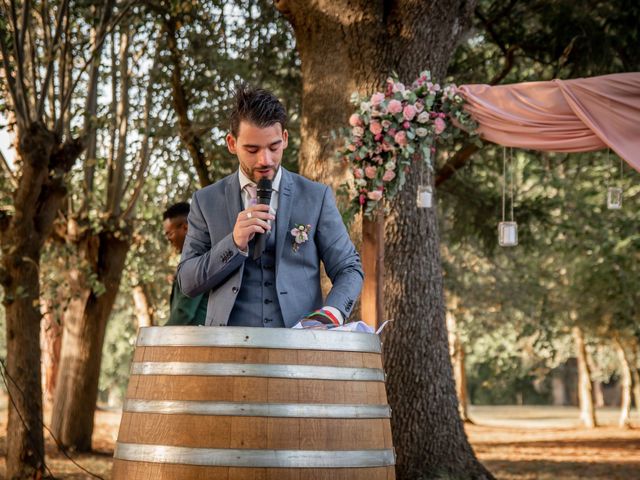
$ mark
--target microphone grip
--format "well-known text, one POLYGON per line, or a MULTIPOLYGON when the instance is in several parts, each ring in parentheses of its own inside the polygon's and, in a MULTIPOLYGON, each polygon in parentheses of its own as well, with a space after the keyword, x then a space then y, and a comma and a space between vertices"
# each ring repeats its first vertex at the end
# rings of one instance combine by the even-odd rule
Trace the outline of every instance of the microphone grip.
MULTIPOLYGON (((268 232, 256 234, 255 239, 253 257, 254 260, 260 258, 266 247, 267 236, 268 232)), ((269 190, 269 196, 258 196, 257 200, 257 204, 269 205, 271 198, 271 193, 269 190)))

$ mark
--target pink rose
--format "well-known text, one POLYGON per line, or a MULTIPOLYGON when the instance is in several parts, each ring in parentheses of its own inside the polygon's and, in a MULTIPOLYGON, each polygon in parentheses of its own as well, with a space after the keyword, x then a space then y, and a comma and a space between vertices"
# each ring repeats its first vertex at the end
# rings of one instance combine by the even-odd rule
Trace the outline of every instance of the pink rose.
POLYGON ((390 121, 385 119, 386 120, 382 120, 381 124, 384 129, 388 129, 392 124, 390 121))
POLYGON ((402 146, 406 146, 408 142, 406 132, 402 131, 399 132, 394 135, 394 140, 398 145, 402 146))
POLYGON ((381 165, 383 162, 383 158, 381 156, 377 155, 371 159, 379 165, 381 165))
POLYGON ((403 110, 403 116, 405 120, 410 121, 415 117, 416 113, 416 108, 412 105, 406 105, 403 110))
POLYGON ((350 116, 349 120, 349 124, 353 127, 363 126, 362 125, 363 123, 361 117, 356 113, 355 113, 350 116))
POLYGON ((382 179, 384 182, 388 182, 394 179, 396 175, 394 171, 390 170, 386 170, 384 174, 382 178, 382 179))
POLYGON ((366 195, 364 194, 360 194, 359 197, 359 203, 361 206, 365 204, 366 199, 366 195))
POLYGON ((446 122, 441 118, 439 117, 435 119, 434 123, 435 129, 435 133, 438 135, 442 133, 446 128, 446 122))
POLYGON ((377 92, 373 94, 370 100, 372 105, 376 106, 380 105, 385 98, 385 94, 377 92))
POLYGON ((415 105, 416 112, 419 113, 423 111, 424 109, 424 105, 422 102, 418 101, 415 105))
POLYGON ((388 107, 388 112, 394 114, 399 113, 403 111, 402 103, 399 101, 394 99, 389 102, 388 107))
POLYGON ((375 177, 377 172, 377 168, 374 166, 367 166, 364 170, 365 176, 370 179, 376 178, 375 177))
POLYGON ((392 89, 393 87, 393 92, 404 92, 405 90, 405 85, 400 82, 396 82, 398 83, 394 83, 392 89))
POLYGON ((373 121, 370 125, 369 130, 370 130, 372 134, 377 135, 381 133, 383 129, 381 123, 377 121, 373 121))
POLYGON ((364 174, 363 169, 359 168, 355 168, 353 172, 355 178, 359 179, 363 177, 364 174))
POLYGON ((404 121, 402 125, 405 130, 406 130, 410 129, 411 125, 409 121, 404 121))
POLYGON ((352 151, 350 152, 355 152, 356 150, 356 146, 354 144, 350 144, 346 146, 347 150, 352 151))
POLYGON ((373 201, 378 201, 382 198, 383 192, 380 190, 376 190, 368 193, 368 198, 373 201))

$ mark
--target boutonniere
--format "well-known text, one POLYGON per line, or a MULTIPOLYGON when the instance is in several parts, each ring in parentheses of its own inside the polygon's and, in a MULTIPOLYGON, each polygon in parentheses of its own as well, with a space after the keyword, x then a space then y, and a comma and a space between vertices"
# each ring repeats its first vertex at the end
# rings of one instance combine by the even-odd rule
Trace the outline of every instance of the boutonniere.
POLYGON ((293 229, 290 232, 293 237, 292 248, 296 253, 302 244, 308 241, 308 234, 311 229, 311 225, 295 224, 293 229))

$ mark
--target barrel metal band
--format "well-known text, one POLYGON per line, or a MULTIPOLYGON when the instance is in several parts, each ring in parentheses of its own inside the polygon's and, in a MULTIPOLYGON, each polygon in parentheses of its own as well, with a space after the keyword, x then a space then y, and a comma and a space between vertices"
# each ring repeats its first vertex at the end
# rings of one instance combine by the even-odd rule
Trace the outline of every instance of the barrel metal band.
POLYGON ((172 446, 122 443, 116 443, 114 458, 122 460, 158 463, 166 463, 207 466, 251 467, 260 468, 343 468, 376 467, 390 466, 395 464, 395 456, 392 449, 361 450, 343 451, 291 450, 224 449, 193 448, 172 446))
POLYGON ((388 405, 354 404, 259 403, 214 402, 206 401, 173 401, 129 399, 125 401, 124 412, 168 414, 183 414, 229 416, 282 417, 305 418, 361 419, 390 418, 390 409, 388 405))
POLYGON ((384 373, 381 369, 303 365, 259 364, 213 363, 175 362, 137 362, 132 364, 131 373, 139 375, 171 375, 194 376, 237 376, 300 379, 329 380, 362 381, 384 381, 384 373))
POLYGON ((144 327, 140 329, 137 341, 137 346, 191 346, 269 348, 307 350, 342 351, 381 353, 381 344, 378 335, 367 333, 304 329, 233 327, 163 326, 161 327, 144 327))

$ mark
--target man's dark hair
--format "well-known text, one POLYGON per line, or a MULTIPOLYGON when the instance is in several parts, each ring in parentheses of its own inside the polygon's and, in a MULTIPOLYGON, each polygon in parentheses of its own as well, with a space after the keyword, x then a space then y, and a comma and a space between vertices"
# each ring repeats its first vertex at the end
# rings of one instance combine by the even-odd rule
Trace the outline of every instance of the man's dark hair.
POLYGON ((163 220, 176 218, 181 217, 187 217, 190 210, 190 206, 188 202, 180 202, 175 204, 174 204, 167 208, 163 214, 163 220))
POLYGON ((242 84, 235 90, 235 104, 230 117, 230 127, 232 135, 238 137, 240 123, 242 120, 250 122, 260 128, 265 128, 273 125, 279 123, 284 131, 288 119, 286 111, 282 104, 274 94, 264 89, 255 89, 246 84, 242 84))

